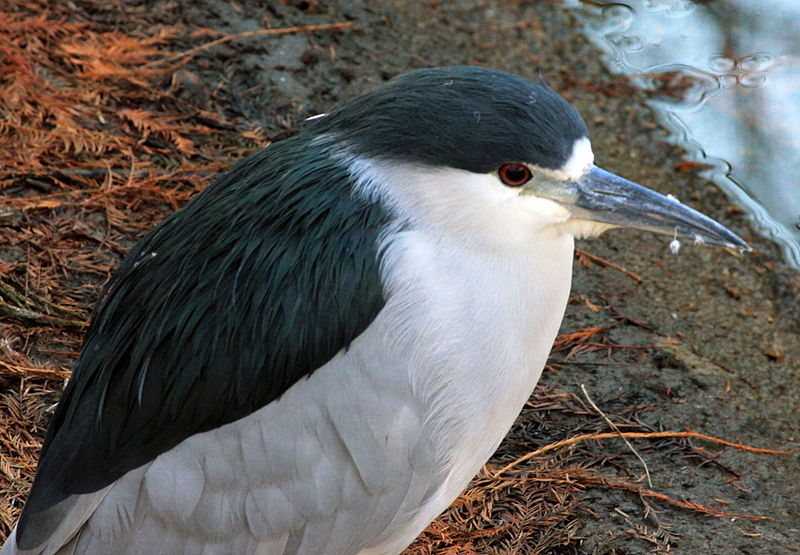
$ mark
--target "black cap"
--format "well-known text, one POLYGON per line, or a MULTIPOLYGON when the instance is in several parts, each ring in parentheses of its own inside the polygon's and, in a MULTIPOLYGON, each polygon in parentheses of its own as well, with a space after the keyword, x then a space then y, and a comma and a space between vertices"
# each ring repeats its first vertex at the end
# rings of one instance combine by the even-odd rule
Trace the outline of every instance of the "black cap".
POLYGON ((315 120, 309 130, 313 133, 331 133, 358 154, 387 159, 421 163, 487 173, 508 162, 526 162, 540 167, 554 169, 562 167, 571 154, 575 141, 588 135, 586 127, 577 110, 550 88, 507 73, 475 66, 458 66, 417 70, 394 78, 378 89, 359 97, 315 120))

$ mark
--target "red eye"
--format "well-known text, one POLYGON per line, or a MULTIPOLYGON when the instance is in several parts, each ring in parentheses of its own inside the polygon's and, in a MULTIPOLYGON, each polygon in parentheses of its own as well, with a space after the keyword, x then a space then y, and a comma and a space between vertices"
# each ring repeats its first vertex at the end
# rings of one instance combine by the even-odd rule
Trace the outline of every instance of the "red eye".
POLYGON ((520 186, 529 181, 532 176, 530 169, 522 164, 514 163, 509 163, 501 166, 498 171, 499 176, 503 183, 509 186, 516 187, 520 186))

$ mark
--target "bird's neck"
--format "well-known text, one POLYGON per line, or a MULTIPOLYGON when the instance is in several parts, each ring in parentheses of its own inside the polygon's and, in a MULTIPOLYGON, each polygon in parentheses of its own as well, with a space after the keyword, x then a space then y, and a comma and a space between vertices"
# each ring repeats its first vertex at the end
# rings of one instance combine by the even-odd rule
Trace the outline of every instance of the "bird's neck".
POLYGON ((410 379, 430 410, 429 421, 437 431, 445 460, 467 459, 473 462, 454 471, 472 475, 499 444, 537 383, 562 319, 570 288, 573 241, 571 235, 557 235, 531 242, 526 247, 488 254, 419 230, 409 229, 387 236, 384 247, 383 275, 388 294, 387 310, 395 321, 389 326, 397 349, 403 350, 410 379))

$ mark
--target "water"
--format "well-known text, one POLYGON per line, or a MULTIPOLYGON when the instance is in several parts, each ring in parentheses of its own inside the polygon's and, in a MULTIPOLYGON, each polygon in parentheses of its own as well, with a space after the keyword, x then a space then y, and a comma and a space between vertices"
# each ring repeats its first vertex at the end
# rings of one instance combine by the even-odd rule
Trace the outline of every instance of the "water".
POLYGON ((778 243, 787 262, 800 270, 800 0, 628 0, 621 2, 581 0, 564 0, 563 5, 577 13, 588 37, 605 52, 606 63, 613 72, 629 75, 635 85, 655 91, 651 103, 663 124, 671 131, 671 140, 687 150, 687 159, 711 166, 705 173, 751 216, 760 232, 778 243))

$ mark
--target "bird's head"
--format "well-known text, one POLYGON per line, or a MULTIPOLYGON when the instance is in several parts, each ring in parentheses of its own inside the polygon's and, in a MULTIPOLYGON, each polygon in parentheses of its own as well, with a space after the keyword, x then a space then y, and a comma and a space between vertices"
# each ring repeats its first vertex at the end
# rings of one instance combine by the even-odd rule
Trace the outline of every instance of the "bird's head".
POLYGON ((312 119, 311 130, 321 143, 329 144, 351 167, 367 192, 381 198, 402 214, 455 235, 487 238, 491 242, 530 238, 531 233, 569 234, 578 237, 595 235, 612 227, 631 227, 742 250, 749 249, 745 242, 721 225, 669 196, 664 196, 596 167, 585 124, 577 110, 550 88, 504 72, 471 66, 425 69, 407 73, 329 113, 312 119))

